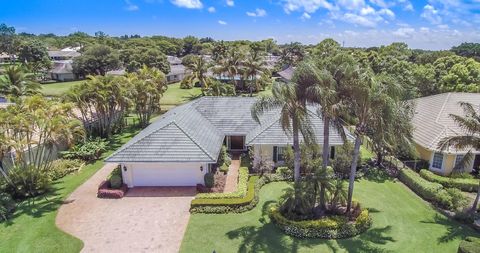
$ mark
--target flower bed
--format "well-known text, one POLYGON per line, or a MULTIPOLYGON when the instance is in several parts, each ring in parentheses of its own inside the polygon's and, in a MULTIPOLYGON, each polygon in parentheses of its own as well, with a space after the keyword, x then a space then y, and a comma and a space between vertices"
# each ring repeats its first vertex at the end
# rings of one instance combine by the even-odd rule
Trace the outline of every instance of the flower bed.
POLYGON ((277 174, 269 174, 261 177, 257 176, 252 176, 248 179, 247 190, 246 195, 242 197, 232 198, 197 198, 192 201, 190 211, 192 213, 214 213, 218 214, 229 213, 241 213, 253 209, 259 201, 259 192, 262 186, 268 183, 278 181, 284 181, 289 179, 277 174))
POLYGON ((367 209, 363 209, 355 220, 350 222, 346 216, 333 216, 316 220, 294 221, 288 219, 281 214, 277 207, 274 207, 269 210, 269 216, 272 222, 285 233, 294 237, 301 238, 311 238, 334 239, 346 238, 354 236, 364 232, 371 226, 372 222, 371 218, 367 209))
POLYGON ((423 178, 417 173, 409 169, 400 170, 399 179, 412 190, 420 196, 426 200, 431 201, 438 206, 449 210, 454 211, 460 207, 465 204, 465 197, 461 194, 460 190, 454 188, 450 188, 446 189, 440 184, 431 182, 423 178))
POLYGON ((98 198, 117 199, 123 198, 128 190, 128 187, 124 184, 118 189, 116 189, 110 188, 110 182, 106 180, 100 184, 100 185, 98 189, 97 196, 98 198))
POLYGON ((476 192, 479 186, 479 179, 463 178, 452 178, 439 175, 436 174, 428 170, 424 169, 422 169, 419 173, 421 177, 431 182, 437 183, 441 184, 446 187, 451 187, 456 188, 463 191, 472 192, 476 192))
POLYGON ((223 193, 200 193, 196 195, 195 199, 212 199, 233 198, 240 198, 245 196, 247 192, 248 178, 248 168, 242 167, 243 168, 239 168, 239 172, 238 185, 237 189, 235 192, 223 193))

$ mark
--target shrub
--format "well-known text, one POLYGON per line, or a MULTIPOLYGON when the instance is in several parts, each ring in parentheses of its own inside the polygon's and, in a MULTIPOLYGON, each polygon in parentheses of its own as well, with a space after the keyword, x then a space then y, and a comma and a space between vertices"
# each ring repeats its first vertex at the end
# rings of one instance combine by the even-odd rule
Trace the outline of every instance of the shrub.
POLYGON ((475 179, 475 177, 471 174, 467 172, 455 172, 455 171, 449 176, 452 178, 456 178, 471 179, 475 179))
POLYGON ((100 185, 98 189, 97 196, 99 198, 103 198, 116 199, 123 198, 124 196, 128 190, 127 186, 124 184, 118 189, 111 189, 110 186, 110 182, 108 181, 103 181, 100 185))
POLYGON ((205 185, 206 187, 211 188, 213 187, 215 182, 214 175, 213 173, 209 172, 204 175, 204 179, 205 185))
POLYGON ((16 207, 16 203, 8 193, 0 193, 0 222, 5 221, 7 221, 13 213, 16 207))
POLYGON ((112 171, 107 179, 107 180, 109 183, 110 188, 115 189, 119 189, 122 187, 123 183, 122 175, 120 167, 117 167, 112 171))
POLYGON ((291 178, 289 177, 293 178, 293 169, 292 169, 288 167, 278 167, 276 170, 276 174, 280 175, 286 178, 291 178))
POLYGON ((300 238, 312 238, 337 239, 351 237, 359 234, 367 230, 371 225, 372 222, 367 209, 362 210, 354 222, 350 222, 346 216, 334 216, 326 218, 314 220, 293 221, 288 219, 281 214, 277 207, 269 209, 269 216, 272 222, 285 233, 292 236, 300 238))
POLYGON ((225 174, 227 174, 229 170, 229 166, 228 166, 224 163, 219 169, 219 171, 225 174))
POLYGON ((33 166, 27 166, 25 167, 14 167, 8 171, 8 177, 12 184, 5 184, 5 191, 15 198, 27 198, 37 196, 42 194, 50 190, 50 186, 51 180, 47 170, 38 169, 33 166))
POLYGON ((76 160, 62 159, 58 159, 52 162, 52 167, 48 172, 49 175, 51 180, 54 181, 58 179, 62 178, 67 175, 78 171, 84 166, 84 163, 80 160, 74 159, 76 160))
POLYGON ((88 140, 86 142, 78 144, 71 148, 70 150, 61 152, 62 157, 68 159, 78 159, 86 161, 91 161, 99 159, 100 156, 104 151, 105 153, 108 143, 105 139, 98 138, 94 139, 88 140))
POLYGON ((192 89, 194 85, 193 86, 193 82, 189 82, 187 78, 186 78, 182 80, 180 84, 180 89, 192 89))
POLYGON ((248 178, 248 168, 242 167, 240 168, 239 169, 239 174, 237 190, 235 192, 223 193, 201 193, 197 194, 195 199, 207 199, 234 198, 239 198, 245 196, 247 192, 248 178))
POLYGON ((460 253, 480 253, 480 238, 471 237, 467 237, 465 240, 461 241, 457 252, 460 253))
POLYGON ((431 201, 435 204, 443 208, 454 211, 461 207, 467 203, 466 197, 458 190, 450 189, 445 189, 441 184, 430 182, 421 177, 415 172, 409 169, 404 169, 400 171, 399 176, 400 180, 421 197, 427 200, 431 201))
POLYGON ((479 187, 479 183, 478 179, 468 178, 455 178, 438 175, 428 170, 424 169, 422 169, 419 174, 425 179, 431 182, 433 182, 441 184, 446 187, 451 187, 459 189, 463 191, 474 192, 476 192, 478 187, 479 187))

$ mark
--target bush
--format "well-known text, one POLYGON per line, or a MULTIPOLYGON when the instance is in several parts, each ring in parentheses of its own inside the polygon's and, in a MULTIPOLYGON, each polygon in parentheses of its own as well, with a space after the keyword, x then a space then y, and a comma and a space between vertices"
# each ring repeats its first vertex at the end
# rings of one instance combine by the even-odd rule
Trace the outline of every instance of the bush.
POLYGON ((200 193, 196 195, 195 199, 211 199, 232 198, 239 198, 245 196, 247 192, 248 178, 248 168, 242 167, 240 168, 239 169, 239 174, 237 190, 235 192, 223 193, 200 193))
POLYGON ((415 172, 409 169, 404 169, 400 171, 399 176, 400 180, 421 197, 432 202, 440 207, 453 211, 458 209, 467 203, 466 197, 458 190, 450 189, 445 189, 441 184, 437 183, 430 182, 421 177, 415 172))
POLYGON ((204 179, 205 185, 206 187, 211 188, 213 187, 215 182, 214 175, 213 173, 209 172, 204 175, 204 179))
POLYGON ((441 184, 446 187, 451 187, 459 189, 463 191, 474 192, 476 192, 478 187, 479 187, 479 179, 465 178, 455 178, 438 175, 426 169, 422 169, 419 174, 425 179, 431 182, 433 182, 441 184))
POLYGON ((122 187, 123 183, 122 175, 120 167, 117 167, 112 171, 107 180, 109 183, 110 188, 115 189, 119 189, 122 187))
POLYGON ((244 197, 238 198, 230 198, 208 199, 194 199, 191 204, 190 213, 239 213, 247 211, 253 209, 259 201, 259 197, 258 194, 262 186, 268 183, 278 181, 282 181, 289 180, 279 175, 275 174, 268 174, 261 177, 257 176, 251 176, 248 180, 247 193, 244 197))
POLYGON ((13 213, 16 207, 16 203, 15 202, 9 194, 5 193, 0 193, 0 222, 5 221, 7 221, 13 213))
POLYGON ((79 159, 85 161, 93 161, 99 159, 102 153, 106 151, 108 143, 106 140, 98 138, 94 139, 88 140, 86 142, 78 144, 71 148, 70 150, 61 152, 62 157, 68 159, 79 159))
POLYGON ((334 216, 322 219, 297 221, 290 220, 283 216, 277 207, 269 209, 269 216, 272 222, 285 233, 292 236, 300 238, 313 238, 336 239, 352 237, 366 231, 371 225, 372 222, 367 209, 362 210, 354 222, 350 222, 347 216, 334 216))
POLYGON ((280 175, 286 178, 293 178, 293 173, 294 175, 293 169, 292 169, 288 167, 278 167, 276 170, 276 174, 280 175))
POLYGON ((4 184, 5 191, 15 198, 25 198, 34 197, 43 194, 49 190, 50 190, 50 186, 51 180, 47 170, 42 170, 30 165, 26 167, 14 167, 8 171, 8 177, 12 184, 4 184))
POLYGON ((52 167, 49 171, 48 173, 51 180, 54 181, 58 179, 62 178, 67 175, 78 171, 84 166, 84 163, 80 160, 58 159, 52 162, 52 167))
POLYGON ((225 174, 227 174, 229 170, 229 166, 228 166, 224 163, 219 169, 219 171, 225 174))
POLYGON ((471 237, 467 237, 465 240, 461 241, 457 252, 460 253, 480 253, 480 238, 471 237))
POLYGON ((193 86, 193 82, 189 82, 186 78, 182 80, 180 84, 180 89, 192 89, 194 85, 193 86))

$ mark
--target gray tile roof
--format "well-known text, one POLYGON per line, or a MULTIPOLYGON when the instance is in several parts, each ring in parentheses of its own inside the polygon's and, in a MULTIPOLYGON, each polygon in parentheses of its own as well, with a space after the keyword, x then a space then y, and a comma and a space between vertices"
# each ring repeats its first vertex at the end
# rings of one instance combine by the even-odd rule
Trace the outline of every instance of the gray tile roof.
POLYGON ((68 74, 73 73, 72 60, 59 60, 57 61, 53 61, 53 68, 49 71, 50 73, 61 74, 68 74))
MULTIPOLYGON (((216 162, 225 136, 230 135, 246 135, 246 145, 261 144, 292 144, 291 137, 282 130, 279 121, 279 111, 272 111, 265 114, 260 118, 260 125, 251 117, 251 107, 256 100, 252 97, 203 97, 177 107, 169 111, 141 132, 106 160, 108 162, 178 162, 185 161, 216 162)), ((311 118, 318 143, 323 143, 323 120, 315 114, 315 109, 311 106, 311 118)), ((339 134, 332 128, 330 139, 331 145, 339 145, 343 143, 339 134)))
POLYGON ((282 78, 287 81, 291 81, 292 77, 293 79, 294 68, 290 66, 288 67, 287 68, 283 70, 278 72, 278 75, 282 78))
POLYGON ((180 64, 176 65, 170 65, 170 72, 166 75, 169 76, 174 75, 185 74, 186 72, 186 67, 183 65, 180 64))
POLYGON ((81 54, 75 51, 48 51, 48 56, 51 57, 57 57, 70 58, 74 58, 80 56, 81 54))
POLYGON ((416 143, 430 150, 438 150, 438 144, 443 137, 459 135, 464 133, 452 119, 449 114, 464 115, 463 111, 458 102, 468 102, 480 107, 480 93, 445 93, 440 94, 411 100, 415 103, 415 113, 412 122, 414 128, 413 137, 416 143))

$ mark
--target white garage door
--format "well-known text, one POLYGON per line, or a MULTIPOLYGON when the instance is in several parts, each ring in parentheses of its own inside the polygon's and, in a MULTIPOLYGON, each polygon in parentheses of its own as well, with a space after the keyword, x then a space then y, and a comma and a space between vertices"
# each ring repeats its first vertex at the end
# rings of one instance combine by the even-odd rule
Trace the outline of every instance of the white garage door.
POLYGON ((132 176, 133 186, 195 186, 203 176, 197 164, 181 163, 172 163, 166 164, 139 165, 135 166, 132 170, 132 176))

